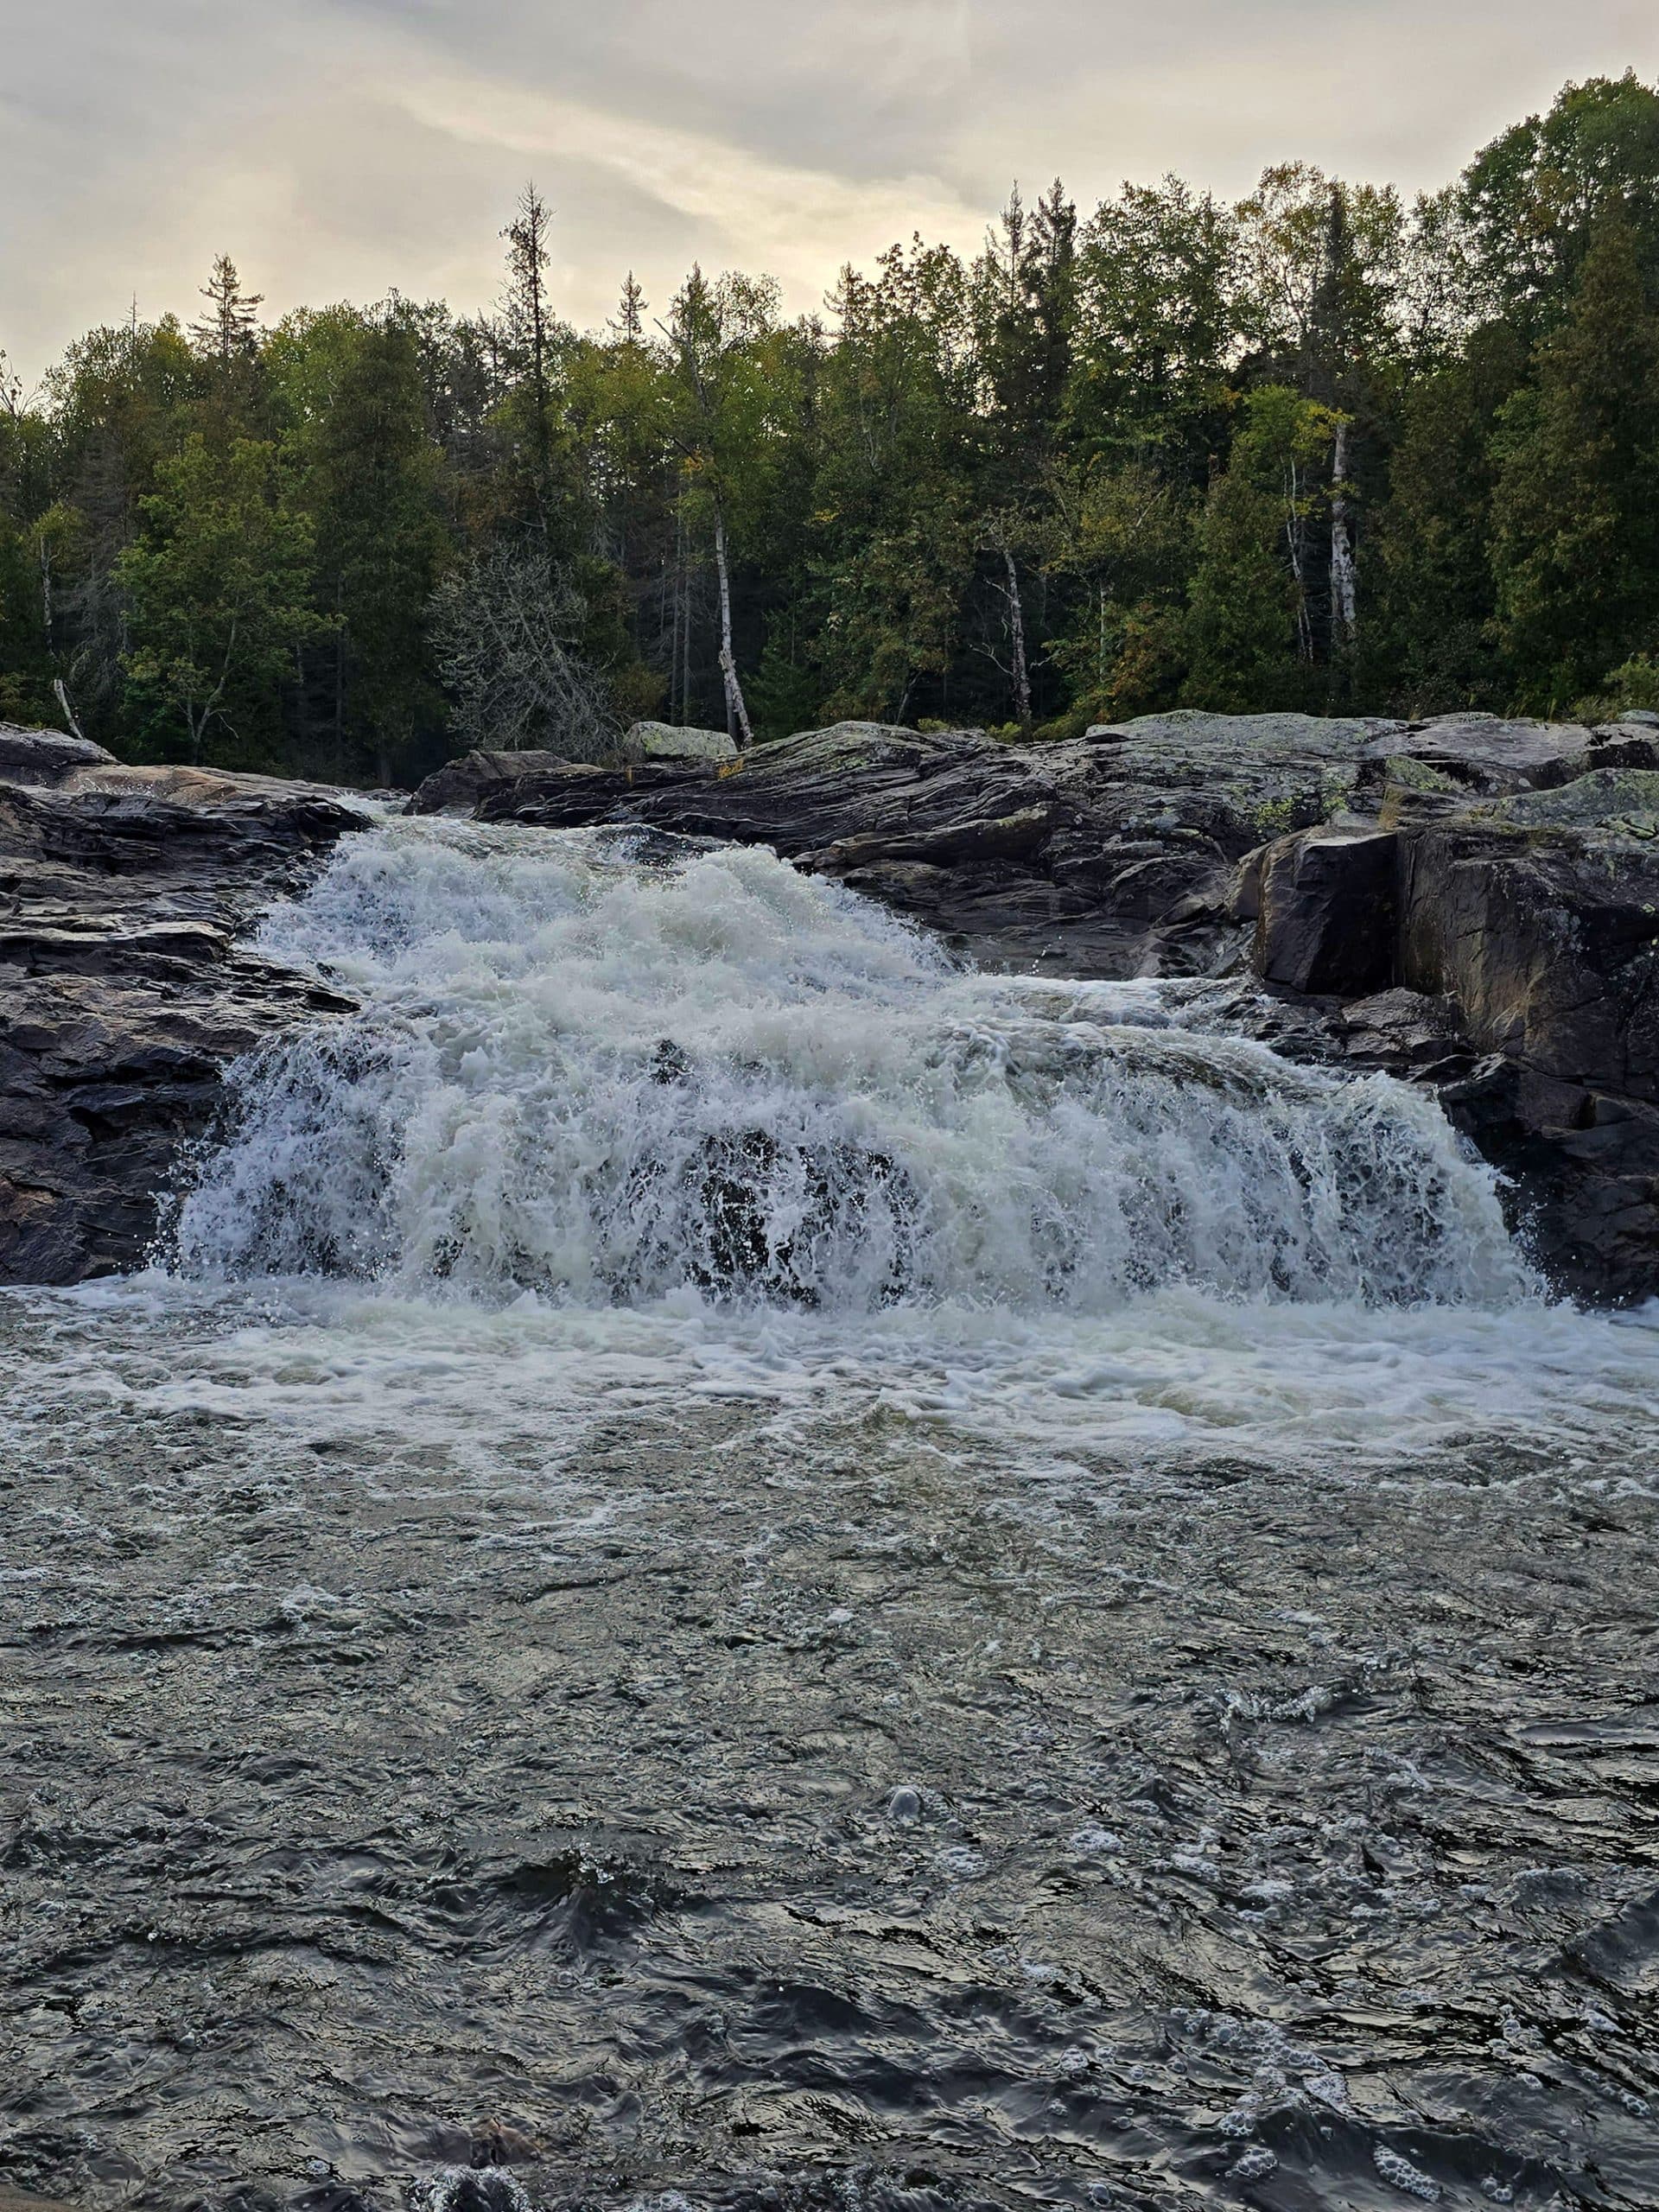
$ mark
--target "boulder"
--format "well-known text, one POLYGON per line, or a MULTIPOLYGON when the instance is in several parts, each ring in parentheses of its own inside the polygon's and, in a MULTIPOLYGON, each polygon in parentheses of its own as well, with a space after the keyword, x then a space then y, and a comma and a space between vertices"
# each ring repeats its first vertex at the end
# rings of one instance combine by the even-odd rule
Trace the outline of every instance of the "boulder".
POLYGON ((521 779, 565 772, 581 775, 583 765, 570 763, 555 753, 537 750, 500 751, 476 750, 451 760, 422 782, 408 802, 408 812, 421 815, 447 811, 473 811, 486 797, 521 779))
POLYGON ((87 740, 58 732, 29 729, 0 722, 0 779, 43 787, 56 785, 74 771, 104 765, 117 766, 115 756, 87 740))
MULTIPOLYGON (((1384 804, 1384 827, 1326 828, 1278 840, 1247 863, 1234 890, 1235 912, 1255 908, 1254 965, 1277 988, 1346 1001, 1326 1009, 1336 1048, 1347 1058, 1433 1084, 1452 1119, 1514 1179, 1517 1206, 1538 1256, 1560 1286, 1591 1298, 1626 1300, 1659 1293, 1659 772, 1601 766, 1573 779, 1494 797, 1438 798, 1427 811, 1384 804)), ((1548 777, 1560 755, 1540 745, 1532 766, 1548 777)))
POLYGON ((1319 830, 1287 838, 1271 846, 1255 882, 1256 925, 1253 955, 1256 971, 1266 980, 1302 993, 1357 996, 1385 988, 1392 982, 1396 916, 1397 834, 1376 830, 1319 830))
POLYGON ((1659 849, 1630 838, 1567 830, 1541 836, 1471 818, 1402 835, 1395 974, 1409 988, 1456 1000, 1466 1034, 1483 1049, 1503 1052, 1528 1071, 1586 1090, 1603 1089, 1659 1103, 1659 849))
POLYGON ((1631 720, 1614 724, 1599 726, 1592 731, 1587 762, 1591 768, 1605 766, 1634 769, 1659 769, 1659 720, 1652 727, 1631 720))
POLYGON ((1468 810, 1471 821, 1488 820, 1506 826, 1541 830, 1573 830, 1595 834, 1598 839, 1648 844, 1659 836, 1659 770, 1603 764, 1564 785, 1527 791, 1468 810))
POLYGON ((727 762, 737 760, 737 747, 726 731, 675 726, 654 721, 636 721, 626 733, 621 746, 625 760, 647 761, 699 760, 711 762, 727 762))
POLYGON ((262 906, 296 884, 339 836, 369 819, 342 795, 302 785, 191 770, 137 770, 77 754, 48 785, 39 769, 56 753, 50 745, 0 753, 0 1281, 64 1283, 143 1264, 181 1147, 208 1127, 219 1097, 221 1071, 237 1055, 287 1027, 340 1014, 349 1001, 236 945, 262 906))

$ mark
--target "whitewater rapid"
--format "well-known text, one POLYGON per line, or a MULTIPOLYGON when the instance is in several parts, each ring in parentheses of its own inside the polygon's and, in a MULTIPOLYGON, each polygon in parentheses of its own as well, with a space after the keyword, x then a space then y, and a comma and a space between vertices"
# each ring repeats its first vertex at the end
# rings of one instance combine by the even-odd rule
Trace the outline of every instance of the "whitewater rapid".
POLYGON ((631 833, 543 831, 394 819, 344 843, 319 881, 267 918, 260 948, 355 994, 362 1012, 252 1055, 233 1072, 226 1122, 195 1165, 155 1268, 46 1306, 62 1362, 30 1387, 327 1435, 428 1435, 487 1465, 507 1434, 569 1453, 607 1413, 731 1401, 764 1408, 813 1452, 849 1421, 895 1421, 1046 1468, 1083 1454, 1309 1456, 1341 1468, 1491 1436, 1583 1461, 1648 1430, 1659 1376, 1659 1333, 1550 1304, 1505 1231, 1496 1184, 1426 1097, 1391 1081, 1293 1067, 1261 1046, 1199 1027, 1202 995, 1182 984, 1064 984, 978 972, 847 889, 800 875, 768 853, 631 833))
POLYGON ((917 933, 849 892, 798 874, 765 850, 408 821, 347 843, 321 884, 266 925, 264 950, 330 975, 365 1002, 359 1020, 280 1043, 235 1071, 232 1128, 181 1207, 175 1264, 191 1276, 348 1275, 427 1295, 447 1285, 489 1300, 530 1290, 569 1305, 640 1305, 679 1294, 860 1314, 899 1303, 1103 1314, 1137 1294, 1179 1285, 1268 1300, 1510 1306, 1532 1289, 1505 1232, 1491 1173, 1469 1158, 1432 1103, 1381 1076, 1356 1082, 1286 1064, 1260 1045, 1185 1027, 1181 994, 1139 985, 1049 986, 957 968, 917 933))

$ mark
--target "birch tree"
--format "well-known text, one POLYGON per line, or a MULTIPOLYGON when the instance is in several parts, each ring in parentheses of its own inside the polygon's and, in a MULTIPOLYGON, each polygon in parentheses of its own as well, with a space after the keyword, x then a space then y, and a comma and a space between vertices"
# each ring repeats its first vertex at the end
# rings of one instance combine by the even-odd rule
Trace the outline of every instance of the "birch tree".
POLYGON ((661 328, 669 346, 677 392, 670 434, 682 457, 684 496, 692 509, 706 511, 713 542, 720 623, 719 658, 730 734, 746 749, 754 741, 734 646, 730 523, 741 500, 758 494, 766 473, 769 410, 765 343, 776 329, 777 289, 769 282, 728 274, 712 284, 695 265, 661 328))

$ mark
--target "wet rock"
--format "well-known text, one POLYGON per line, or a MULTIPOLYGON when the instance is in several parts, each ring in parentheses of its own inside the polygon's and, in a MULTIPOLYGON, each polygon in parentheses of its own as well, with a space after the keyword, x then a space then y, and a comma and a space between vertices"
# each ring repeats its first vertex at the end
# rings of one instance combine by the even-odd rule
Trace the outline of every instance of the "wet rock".
POLYGON ((10 782, 47 786, 58 785, 76 770, 105 765, 116 766, 115 757, 90 741, 56 732, 32 730, 0 722, 0 777, 10 782))
POLYGON ((1505 1051, 1529 1069, 1564 1082, 1607 1087, 1659 1103, 1659 848, 1568 829, 1534 836, 1469 819, 1426 828, 1401 840, 1400 932, 1395 950, 1398 979, 1413 988, 1456 999, 1467 1035, 1487 1049, 1505 1051))
POLYGON ((234 946, 257 910, 287 889, 335 838, 368 818, 339 795, 313 786, 190 769, 129 769, 73 740, 8 731, 0 745, 0 1281, 62 1283, 139 1265, 156 1230, 158 1195, 167 1188, 181 1147, 209 1123, 226 1063, 283 1027, 343 1010, 348 1001, 234 946))
POLYGON ((1324 830, 1277 841, 1242 870, 1234 906, 1255 911, 1255 963, 1265 981, 1294 991, 1352 1001, 1331 1014, 1345 1055, 1436 1086, 1449 1114, 1517 1182, 1519 1211, 1539 1257, 1560 1286, 1593 1298, 1631 1299, 1659 1292, 1659 772, 1601 766, 1566 782, 1417 808, 1384 802, 1382 829, 1324 830), (1433 1036, 1420 1015, 1433 1007, 1433 1036))
POLYGON ((1282 841, 1271 848, 1257 880, 1255 964, 1263 978, 1303 993, 1363 995, 1392 982, 1398 838, 1395 833, 1378 830, 1317 830, 1282 841))
POLYGON ((538 771, 493 786, 478 804, 480 818, 564 825, 627 819, 690 835, 765 842, 814 870, 842 879, 970 947, 980 959, 1091 976, 1205 972, 1241 956, 1245 935, 1228 907, 1229 868, 1276 832, 1318 824, 1351 801, 1376 747, 1404 724, 1285 715, 1237 718, 1193 713, 1150 717, 1063 743, 1009 747, 974 730, 930 733, 851 721, 753 747, 736 767, 660 760, 621 772, 538 771))
POLYGON ((538 750, 505 751, 475 750, 448 762, 423 782, 408 802, 408 811, 418 815, 450 811, 471 812, 490 794, 529 778, 567 774, 577 778, 606 772, 582 764, 568 762, 556 753, 538 750))
POLYGON ((765 1129, 753 1128, 705 1138, 688 1175, 689 1206, 671 1214, 695 1280, 715 1295, 754 1295, 810 1307, 819 1301, 813 1249, 822 1238, 855 1242, 887 1254, 877 1291, 882 1303, 897 1302, 912 1286, 917 1194, 901 1167, 886 1154, 849 1141, 821 1146, 783 1142, 765 1129))
POLYGON ((1462 1033, 1459 1012, 1455 1001, 1397 986, 1344 1004, 1332 1019, 1347 1058, 1357 1065, 1444 1072, 1454 1070, 1460 1077, 1470 1073, 1476 1056, 1462 1033))

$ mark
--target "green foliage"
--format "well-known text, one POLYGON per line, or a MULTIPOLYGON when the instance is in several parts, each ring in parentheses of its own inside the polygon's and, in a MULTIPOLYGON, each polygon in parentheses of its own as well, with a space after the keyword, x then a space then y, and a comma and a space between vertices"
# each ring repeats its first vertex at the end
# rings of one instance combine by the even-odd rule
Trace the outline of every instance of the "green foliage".
POLYGON ((1202 523, 1185 636, 1189 671, 1182 695, 1185 703, 1219 711, 1245 712, 1305 703, 1311 693, 1307 589, 1298 547, 1315 501, 1316 471, 1331 448, 1332 423, 1329 410, 1281 385, 1269 385, 1250 396, 1228 467, 1211 487, 1202 523))
POLYGON ((899 721, 915 709, 917 696, 939 689, 950 667, 957 625, 972 564, 971 548, 957 512, 948 508, 920 514, 906 527, 880 533, 826 576, 829 607, 820 639, 828 691, 826 708, 833 715, 899 721))
POLYGON ((1619 79, 1599 78, 1566 86, 1546 117, 1531 116, 1503 133, 1477 156, 1461 180, 1458 210, 1471 238, 1467 263, 1485 314, 1510 318, 1530 338, 1548 332, 1567 311, 1602 217, 1618 208, 1634 232, 1634 255, 1650 298, 1659 277, 1659 92, 1628 72, 1619 79))
POLYGON ((1367 635, 1366 662, 1376 696, 1409 709, 1427 712, 1503 705, 1508 684, 1492 625, 1497 600, 1491 563, 1491 506, 1497 461, 1493 441, 1501 411, 1528 377, 1528 351, 1511 327, 1497 322, 1472 334, 1464 353, 1416 381, 1407 394, 1390 470, 1389 493, 1374 538, 1373 579, 1377 615, 1367 635))
POLYGON ((1609 673, 1596 692, 1577 702, 1573 711, 1577 717, 1593 722, 1613 721, 1633 712, 1659 714, 1659 653, 1636 655, 1609 673))
POLYGON ((367 766, 379 785, 412 772, 435 747, 443 706, 427 667, 424 611, 449 551, 437 493, 438 457, 429 439, 416 338, 397 317, 364 318, 346 308, 292 320, 271 363, 273 387, 287 423, 284 448, 294 470, 296 502, 309 520, 315 552, 314 594, 317 612, 329 625, 325 664, 316 670, 338 776, 367 766))
POLYGON ((1046 484, 1052 514, 1046 545, 1048 571, 1065 586, 1077 587, 1071 623, 1049 646, 1049 658, 1068 680, 1074 711, 1084 720, 1114 720, 1174 702, 1184 671, 1183 611, 1201 510, 1197 495, 1167 475, 1154 454, 1143 451, 1120 463, 1107 458, 1054 465, 1046 484))
POLYGON ((764 739, 781 738, 815 726, 818 722, 823 680, 811 664, 794 658, 784 639, 773 635, 766 644, 755 674, 748 686, 748 700, 757 735, 764 739))
POLYGON ((1082 455, 1149 448, 1175 480, 1199 481, 1207 458, 1225 435, 1230 365, 1237 338, 1237 224, 1232 212, 1172 177, 1157 188, 1126 186, 1117 200, 1103 204, 1083 229, 1075 289, 1074 371, 1066 402, 1069 436, 1082 455))
POLYGON ((156 471, 156 489, 141 502, 143 531, 119 559, 117 575, 129 606, 132 642, 125 661, 138 718, 159 744, 200 762, 211 747, 227 766, 261 761, 272 733, 276 691, 292 669, 294 649, 323 626, 308 603, 313 534, 308 522, 284 502, 272 445, 244 439, 219 453, 198 432, 156 471))

